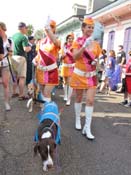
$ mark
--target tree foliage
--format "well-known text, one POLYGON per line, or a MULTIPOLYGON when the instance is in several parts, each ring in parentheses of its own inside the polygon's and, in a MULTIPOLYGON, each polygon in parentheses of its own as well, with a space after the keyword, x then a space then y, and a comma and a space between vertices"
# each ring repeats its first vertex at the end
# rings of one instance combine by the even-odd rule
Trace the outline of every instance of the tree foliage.
POLYGON ((32 24, 30 24, 26 27, 28 27, 27 31, 27 35, 30 36, 33 34, 34 30, 34 28, 32 24))
POLYGON ((43 29, 38 29, 40 30, 36 30, 34 34, 35 39, 38 40, 42 38, 43 38, 44 34, 44 33, 43 29))
POLYGON ((33 35, 36 40, 38 40, 42 38, 43 38, 44 34, 44 33, 43 29, 39 29, 35 31, 34 32, 34 28, 32 24, 28 24, 27 28, 28 26, 27 32, 27 36, 29 36, 33 35))

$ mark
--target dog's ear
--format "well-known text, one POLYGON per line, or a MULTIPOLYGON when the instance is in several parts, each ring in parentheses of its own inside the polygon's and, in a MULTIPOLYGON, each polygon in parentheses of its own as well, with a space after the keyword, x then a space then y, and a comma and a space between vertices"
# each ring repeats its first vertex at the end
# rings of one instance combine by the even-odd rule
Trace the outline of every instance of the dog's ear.
POLYGON ((39 149, 39 143, 37 142, 34 147, 34 156, 36 156, 39 149))

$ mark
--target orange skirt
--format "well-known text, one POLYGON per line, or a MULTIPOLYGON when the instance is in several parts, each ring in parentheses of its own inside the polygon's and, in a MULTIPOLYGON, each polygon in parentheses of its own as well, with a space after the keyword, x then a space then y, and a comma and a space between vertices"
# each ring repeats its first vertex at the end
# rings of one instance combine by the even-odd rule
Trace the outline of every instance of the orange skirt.
POLYGON ((59 84, 58 71, 58 69, 55 69, 51 71, 45 72, 41 70, 37 69, 36 70, 36 79, 39 84, 43 85, 47 84, 48 85, 54 85, 54 86, 59 84))
POLYGON ((73 73, 71 78, 70 85, 73 89, 85 89, 92 88, 96 88, 97 84, 97 77, 96 76, 90 77, 86 78, 88 77, 81 76, 75 73, 73 73))
POLYGON ((61 76, 64 77, 68 77, 72 76, 72 72, 73 74, 74 67, 68 67, 62 66, 61 71, 61 76))

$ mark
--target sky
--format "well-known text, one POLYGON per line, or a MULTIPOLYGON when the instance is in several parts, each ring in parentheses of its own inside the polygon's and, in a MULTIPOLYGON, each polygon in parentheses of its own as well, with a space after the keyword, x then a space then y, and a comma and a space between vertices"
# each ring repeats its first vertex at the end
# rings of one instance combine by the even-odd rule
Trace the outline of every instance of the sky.
POLYGON ((82 5, 86 5, 87 0, 0 0, 2 1, 0 4, 1 7, 0 12, 0 21, 5 23, 7 26, 7 35, 13 35, 16 31, 17 33, 17 27, 19 22, 25 22, 28 26, 28 24, 32 24, 34 26, 35 30, 40 29, 42 29, 47 18, 47 16, 50 16, 50 18, 54 19, 56 22, 58 24, 69 17, 73 15, 73 12, 72 7, 74 3, 80 4, 82 5))

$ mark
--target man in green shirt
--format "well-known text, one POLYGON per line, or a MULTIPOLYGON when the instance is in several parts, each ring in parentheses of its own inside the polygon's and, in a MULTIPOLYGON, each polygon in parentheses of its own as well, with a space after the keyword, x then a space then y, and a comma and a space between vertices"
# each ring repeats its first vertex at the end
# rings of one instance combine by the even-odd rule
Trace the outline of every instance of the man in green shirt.
POLYGON ((26 53, 30 51, 31 49, 31 48, 28 44, 28 40, 26 35, 27 33, 27 27, 25 23, 21 22, 20 22, 18 26, 18 28, 19 32, 13 35, 12 39, 14 44, 14 54, 12 58, 12 65, 17 78, 17 80, 15 84, 14 82, 13 89, 13 94, 15 97, 17 85, 17 82, 19 82, 19 100, 24 100, 26 99, 24 95, 24 91, 26 76, 27 67, 26 62, 26 53))

